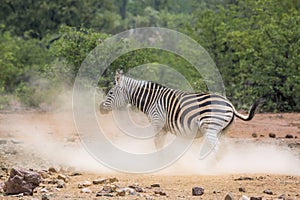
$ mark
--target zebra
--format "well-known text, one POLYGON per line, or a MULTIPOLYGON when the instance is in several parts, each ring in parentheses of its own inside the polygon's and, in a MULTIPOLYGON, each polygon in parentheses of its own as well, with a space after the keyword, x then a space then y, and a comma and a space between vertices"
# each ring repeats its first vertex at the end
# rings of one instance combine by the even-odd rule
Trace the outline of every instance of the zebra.
POLYGON ((113 109, 123 107, 130 104, 136 107, 141 111, 146 114, 153 127, 156 134, 155 141, 155 145, 157 149, 161 148, 165 139, 165 135, 169 132, 176 135, 188 137, 191 136, 196 138, 204 136, 204 141, 200 154, 200 159, 204 158, 212 151, 217 152, 219 142, 218 138, 232 123, 235 117, 245 121, 251 120, 254 116, 258 106, 261 102, 260 98, 251 106, 247 115, 240 114, 226 97, 217 94, 207 93, 186 92, 166 87, 160 84, 149 81, 142 80, 138 80, 125 76, 122 71, 117 71, 115 75, 114 87, 110 89, 106 96, 104 101, 100 104, 99 109, 101 114, 105 114, 109 112, 113 109))

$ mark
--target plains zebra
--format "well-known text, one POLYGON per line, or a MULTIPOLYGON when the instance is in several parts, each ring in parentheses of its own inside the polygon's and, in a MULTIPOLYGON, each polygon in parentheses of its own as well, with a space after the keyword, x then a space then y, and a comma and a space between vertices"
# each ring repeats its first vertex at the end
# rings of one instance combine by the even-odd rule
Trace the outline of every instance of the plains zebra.
POLYGON ((108 93, 104 102, 101 103, 99 108, 101 113, 104 114, 115 108, 119 108, 128 104, 134 105, 141 111, 147 115, 156 133, 155 143, 157 148, 161 147, 164 141, 164 137, 167 132, 177 135, 201 137, 203 134, 207 140, 203 147, 200 154, 202 158, 206 157, 212 150, 217 151, 218 137, 232 122, 235 116, 245 121, 251 120, 254 116, 256 109, 260 101, 256 101, 251 107, 247 116, 238 113, 232 104, 224 97, 216 94, 202 93, 190 93, 179 90, 172 89, 150 81, 138 80, 123 75, 123 72, 116 72, 115 79, 115 85, 108 93))

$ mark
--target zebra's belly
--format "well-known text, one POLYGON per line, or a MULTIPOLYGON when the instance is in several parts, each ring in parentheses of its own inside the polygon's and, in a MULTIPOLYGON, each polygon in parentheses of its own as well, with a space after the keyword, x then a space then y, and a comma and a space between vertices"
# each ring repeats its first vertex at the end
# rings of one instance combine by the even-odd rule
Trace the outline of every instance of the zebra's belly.
POLYGON ((177 136, 190 137, 199 138, 201 137, 209 131, 210 132, 214 132, 218 134, 225 129, 230 125, 233 119, 233 113, 228 113, 223 115, 211 117, 203 118, 203 116, 196 117, 189 123, 187 123, 183 121, 171 124, 167 124, 167 129, 170 133, 175 135, 177 136))

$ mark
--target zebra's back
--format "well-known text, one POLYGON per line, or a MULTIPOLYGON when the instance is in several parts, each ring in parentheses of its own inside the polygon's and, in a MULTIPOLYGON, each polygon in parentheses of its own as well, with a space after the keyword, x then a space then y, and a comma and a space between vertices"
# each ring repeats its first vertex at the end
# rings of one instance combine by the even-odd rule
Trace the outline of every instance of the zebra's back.
POLYGON ((174 134, 179 135, 203 134, 206 130, 210 129, 214 129, 219 132, 229 126, 232 121, 234 117, 234 113, 232 104, 224 97, 219 95, 214 94, 198 93, 183 93, 175 99, 169 99, 174 102, 167 108, 167 117, 166 126, 169 131, 174 134))

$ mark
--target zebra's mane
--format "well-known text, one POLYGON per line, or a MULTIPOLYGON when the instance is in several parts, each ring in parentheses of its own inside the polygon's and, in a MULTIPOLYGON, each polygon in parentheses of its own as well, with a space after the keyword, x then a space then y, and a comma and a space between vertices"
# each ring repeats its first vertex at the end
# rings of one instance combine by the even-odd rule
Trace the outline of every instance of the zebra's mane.
POLYGON ((151 84, 153 84, 159 87, 156 87, 160 89, 168 88, 173 90, 177 90, 176 89, 170 88, 161 84, 151 81, 147 80, 143 80, 137 79, 123 75, 123 77, 130 81, 130 80, 132 81, 136 81, 144 84, 143 85, 143 86, 150 83, 151 84))
MULTIPOLYGON (((150 90, 155 90, 170 89, 174 91, 174 92, 178 92, 188 94, 202 95, 206 95, 210 93, 206 92, 189 92, 178 89, 171 88, 163 85, 162 84, 151 81, 145 80, 141 80, 130 77, 124 75, 122 76, 128 79, 126 80, 137 81, 143 83, 143 86, 146 86, 148 84, 155 84, 155 86, 158 86, 154 88, 156 89, 151 88, 150 90)), ((145 88, 145 90, 149 90, 149 88, 145 88)))

